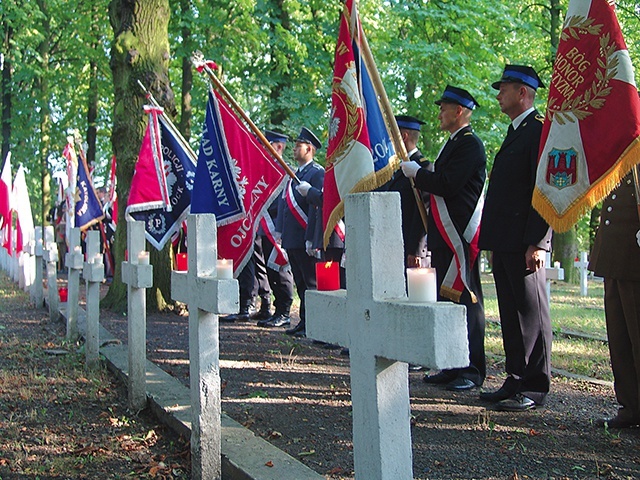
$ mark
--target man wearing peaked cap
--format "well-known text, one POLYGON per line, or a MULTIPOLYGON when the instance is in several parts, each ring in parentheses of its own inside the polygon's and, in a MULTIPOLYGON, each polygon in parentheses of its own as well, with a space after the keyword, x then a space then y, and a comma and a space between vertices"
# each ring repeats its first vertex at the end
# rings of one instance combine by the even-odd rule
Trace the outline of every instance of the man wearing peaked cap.
POLYGON ((449 132, 450 136, 438 155, 432 171, 412 161, 402 163, 401 168, 406 177, 414 178, 416 188, 431 195, 431 201, 428 219, 428 248, 431 252, 432 266, 436 268, 439 300, 450 300, 465 305, 469 347, 469 367, 444 370, 434 375, 425 375, 425 382, 431 384, 444 384, 447 389, 455 391, 470 390, 483 384, 486 373, 486 364, 484 346, 485 318, 479 268, 479 250, 471 245, 479 226, 482 201, 482 194, 486 177, 486 157, 483 143, 471 129, 470 122, 472 112, 478 104, 471 94, 462 88, 447 86, 440 99, 434 101, 441 108, 438 117, 441 130, 449 132), (462 280, 463 288, 459 287, 458 278, 462 280), (455 278, 450 272, 456 272, 455 278))
POLYGON ((289 136, 285 134, 270 130, 265 130, 264 133, 265 137, 271 144, 278 143, 282 143, 287 144, 285 143, 289 140, 289 136))
MULTIPOLYGON (((409 180, 398 170, 394 174, 390 181, 380 187, 378 191, 396 191, 400 193, 401 200, 402 230, 405 265, 410 268, 420 266, 420 258, 426 256, 426 233, 413 189, 409 180)), ((427 160, 417 147, 420 134, 420 127, 426 123, 416 117, 405 115, 397 115, 395 118, 398 126, 410 160, 417 162, 426 168, 432 168, 432 163, 427 160)))
POLYGON ((275 230, 281 232, 282 246, 287 252, 293 275, 294 282, 300 299, 300 321, 295 327, 288 329, 285 333, 298 336, 306 336, 306 324, 305 319, 306 313, 304 295, 307 289, 316 289, 315 265, 316 261, 315 250, 307 247, 306 243, 313 234, 314 224, 309 221, 314 206, 309 202, 306 196, 310 187, 323 191, 325 169, 314 161, 315 152, 322 146, 317 136, 306 127, 302 127, 295 143, 293 155, 298 165, 296 176, 300 183, 299 187, 303 185, 307 188, 301 190, 295 187, 290 180, 285 188, 284 196, 280 202, 275 230))
POLYGON ((481 399, 496 403, 499 410, 524 411, 543 404, 550 389, 550 361, 552 334, 548 300, 545 287, 546 275, 544 265, 546 254, 551 244, 551 229, 533 208, 531 202, 534 188, 539 146, 542 129, 542 118, 534 108, 536 90, 543 85, 534 69, 528 66, 507 65, 500 80, 491 85, 500 92, 496 96, 501 109, 511 120, 507 135, 495 158, 486 195, 479 241, 480 249, 492 251, 494 279, 497 291, 501 326, 506 359, 505 368, 508 377, 501 388, 493 392, 482 392, 481 399))

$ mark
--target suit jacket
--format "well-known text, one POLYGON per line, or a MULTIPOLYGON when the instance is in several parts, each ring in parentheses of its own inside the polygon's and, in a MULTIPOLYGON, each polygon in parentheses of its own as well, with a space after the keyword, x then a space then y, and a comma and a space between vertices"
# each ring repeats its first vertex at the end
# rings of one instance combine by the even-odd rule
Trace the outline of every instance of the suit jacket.
POLYGON ((640 250, 636 238, 636 234, 640 228, 640 223, 635 195, 635 189, 632 175, 628 174, 604 201, 601 214, 600 225, 597 231, 590 259, 589 267, 596 275, 618 280, 635 281, 640 281, 640 250))
MULTIPOLYGON (((276 230, 281 232, 282 244, 282 248, 289 249, 295 248, 304 249, 307 230, 311 226, 311 221, 308 222, 307 229, 303 229, 292 213, 285 199, 281 198, 278 210, 278 215, 276 223, 276 230)), ((315 162, 311 162, 296 174, 299 180, 307 182, 320 191, 323 189, 324 177, 325 172, 324 168, 315 162)), ((294 198, 299 206, 309 218, 311 211, 311 205, 306 198, 298 193, 294 186, 292 190, 294 198)))
MULTIPOLYGON (((380 191, 396 191, 400 193, 401 199, 402 229, 404 248, 405 260, 407 255, 423 256, 425 247, 426 234, 410 181, 399 168, 394 174, 390 181, 378 189, 380 191)), ((409 160, 418 162, 422 167, 433 170, 433 163, 426 160, 420 151, 416 151, 409 159, 409 160)))
POLYGON ((526 251, 529 245, 535 245, 546 250, 551 250, 551 230, 547 224, 531 205, 532 196, 535 184, 539 145, 542 128, 542 120, 537 111, 533 111, 523 121, 518 129, 508 134, 495 158, 489 181, 483 212, 479 241, 479 247, 484 250, 503 252, 518 253, 526 251))
MULTIPOLYGON (((458 132, 455 137, 447 142, 435 162, 434 171, 423 169, 419 170, 415 179, 415 186, 421 190, 443 197, 449 213, 458 233, 462 235, 474 211, 483 189, 486 178, 486 156, 483 143, 473 132, 469 125, 458 132)), ((429 251, 448 247, 436 226, 432 215, 428 214, 428 242, 429 251)))

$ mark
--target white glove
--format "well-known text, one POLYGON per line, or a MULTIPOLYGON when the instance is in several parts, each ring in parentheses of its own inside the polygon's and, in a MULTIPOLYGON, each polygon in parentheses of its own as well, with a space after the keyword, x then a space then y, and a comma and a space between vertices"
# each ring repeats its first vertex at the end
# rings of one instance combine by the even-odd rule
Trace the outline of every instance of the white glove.
POLYGON ((312 188, 311 184, 305 181, 301 181, 295 188, 303 197, 306 197, 310 188, 312 188))
POLYGON ((421 167, 417 162, 413 161, 410 161, 406 162, 402 162, 401 165, 402 170, 404 175, 409 178, 415 178, 417 174, 418 171, 421 167))
POLYGON ((316 248, 315 250, 312 246, 312 242, 310 241, 305 241, 305 248, 306 252, 309 256, 314 257, 316 256, 316 248))
POLYGON ((636 237, 637 241, 639 247, 640 245, 640 229, 636 234, 636 237))
POLYGON ((277 244, 281 244, 281 232, 275 231, 273 232, 274 240, 275 240, 277 244))

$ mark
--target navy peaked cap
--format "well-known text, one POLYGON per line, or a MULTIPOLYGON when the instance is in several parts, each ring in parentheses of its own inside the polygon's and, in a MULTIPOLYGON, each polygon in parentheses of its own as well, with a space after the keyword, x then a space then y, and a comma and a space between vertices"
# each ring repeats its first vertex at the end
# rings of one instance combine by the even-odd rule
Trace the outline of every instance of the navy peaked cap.
POLYGON ((297 142, 307 143, 313 145, 317 149, 321 149, 322 145, 320 141, 315 134, 305 127, 302 127, 300 133, 296 139, 296 143, 297 142))
POLYGON ((454 103, 472 110, 479 105, 472 95, 466 90, 460 88, 447 85, 440 99, 436 100, 434 104, 439 105, 442 103, 454 103))
POLYGON ((289 136, 288 135, 277 132, 270 130, 265 130, 264 135, 266 138, 270 143, 279 142, 286 143, 289 138, 289 136))
POLYGON ((395 117, 398 127, 401 128, 411 130, 415 130, 419 131, 421 126, 426 123, 414 117, 406 115, 396 115, 395 117))
POLYGON ((502 77, 499 81, 493 83, 492 87, 499 91, 501 83, 519 83, 524 84, 536 90, 541 87, 545 87, 535 70, 531 66, 511 65, 506 65, 503 72, 502 77))

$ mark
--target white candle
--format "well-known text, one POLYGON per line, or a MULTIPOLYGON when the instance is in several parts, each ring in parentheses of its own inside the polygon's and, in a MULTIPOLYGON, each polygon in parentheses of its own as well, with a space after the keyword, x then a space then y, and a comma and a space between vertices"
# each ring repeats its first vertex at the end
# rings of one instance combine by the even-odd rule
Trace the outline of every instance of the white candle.
POLYGON ((222 279, 233 279, 233 261, 226 259, 218 259, 217 262, 217 278, 222 279))
POLYGON ((101 253, 99 253, 94 256, 93 263, 98 264, 102 264, 103 262, 103 254, 101 253))
POLYGON ((82 252, 82 250, 80 246, 75 246, 74 249, 74 253, 79 254, 83 253, 82 252))
POLYGON ((138 254, 138 264, 143 265, 149 265, 150 263, 150 256, 149 252, 145 251, 143 251, 138 254))
POLYGON ((559 270, 560 266, 560 262, 559 261, 555 261, 557 262, 554 262, 554 268, 558 268, 559 270))
POLYGON ((437 302, 437 292, 436 273, 435 268, 408 268, 407 271, 408 295, 408 299, 413 302, 437 302))

